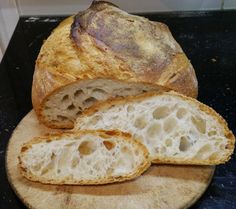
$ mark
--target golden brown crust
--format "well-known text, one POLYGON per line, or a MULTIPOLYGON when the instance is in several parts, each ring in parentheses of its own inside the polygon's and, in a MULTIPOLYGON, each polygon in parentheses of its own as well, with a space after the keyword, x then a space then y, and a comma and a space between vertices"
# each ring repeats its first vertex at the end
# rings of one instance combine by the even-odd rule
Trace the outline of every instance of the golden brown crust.
MULTIPOLYGON (((188 161, 184 160, 184 163, 187 164, 208 165, 212 165, 221 164, 226 162, 231 158, 231 154, 233 153, 235 145, 235 137, 232 132, 228 127, 227 123, 215 110, 208 106, 202 103, 197 100, 190 97, 185 96, 173 91, 169 91, 171 92, 150 92, 135 96, 129 96, 125 98, 122 98, 112 99, 105 102, 99 102, 91 107, 84 111, 81 116, 78 117, 76 123, 79 124, 80 118, 91 115, 98 111, 102 111, 108 109, 113 105, 126 104, 134 102, 142 101, 146 98, 157 96, 164 94, 176 96, 180 97, 186 101, 194 102, 199 108, 201 110, 215 118, 223 128, 225 137, 228 139, 227 149, 228 151, 225 155, 220 161, 218 160, 200 161, 202 160, 190 160, 188 161)), ((174 158, 169 158, 165 157, 165 158, 158 156, 157 159, 152 159, 153 164, 154 163, 165 164, 165 163, 170 164, 183 164, 183 159, 179 158, 180 159, 174 158)))
POLYGON ((137 140, 131 137, 132 136, 128 133, 123 132, 116 130, 111 130, 107 131, 103 130, 81 130, 83 131, 71 132, 67 132, 49 135, 38 137, 36 137, 22 146, 20 154, 18 158, 19 160, 19 168, 22 175, 28 179, 32 181, 40 182, 45 184, 72 185, 90 185, 105 184, 117 182, 120 182, 128 180, 133 179, 141 175, 146 169, 150 167, 151 163, 149 159, 149 154, 145 146, 137 140), (66 179, 63 181, 57 182, 59 181, 45 179, 42 177, 38 178, 33 175, 29 172, 27 172, 27 168, 25 168, 21 159, 21 158, 28 149, 30 149, 33 144, 36 144, 43 141, 48 141, 48 142, 56 140, 60 140, 61 137, 68 136, 74 136, 79 137, 83 135, 88 133, 93 134, 97 134, 102 135, 100 136, 104 138, 107 137, 107 138, 115 136, 120 137, 125 140, 129 141, 129 143, 134 144, 139 147, 139 150, 143 153, 144 159, 141 165, 133 172, 127 175, 123 176, 109 176, 104 179, 88 180, 75 181, 75 180, 66 179))
MULTIPOLYGON (((130 82, 144 82, 161 85, 175 90, 179 92, 193 97, 197 97, 197 80, 192 66, 180 47, 174 40, 167 26, 161 23, 150 22, 140 17, 132 16, 132 18, 136 18, 148 23, 167 38, 163 41, 171 42, 176 50, 170 52, 166 50, 167 61, 163 59, 163 63, 158 70, 147 69, 147 64, 139 63, 143 70, 135 71, 133 68, 129 61, 134 59, 127 59, 118 56, 117 52, 109 48, 105 51, 98 46, 96 39, 85 32, 79 35, 83 41, 80 47, 70 38, 71 26, 74 20, 73 16, 64 20, 52 33, 44 43, 37 58, 33 80, 32 93, 32 103, 38 117, 43 123, 50 127, 59 127, 45 119, 40 109, 43 108, 44 102, 53 94, 57 92, 56 90, 66 85, 88 79, 104 78, 115 79, 130 82)), ((113 9, 112 5, 105 3, 99 3, 100 5, 105 4, 103 7, 111 7, 109 11, 113 9)), ((141 35, 141 39, 139 43, 144 43, 141 35)), ((71 128, 71 125, 69 125, 63 128, 71 128)), ((140 52, 143 57, 144 55, 140 52)))

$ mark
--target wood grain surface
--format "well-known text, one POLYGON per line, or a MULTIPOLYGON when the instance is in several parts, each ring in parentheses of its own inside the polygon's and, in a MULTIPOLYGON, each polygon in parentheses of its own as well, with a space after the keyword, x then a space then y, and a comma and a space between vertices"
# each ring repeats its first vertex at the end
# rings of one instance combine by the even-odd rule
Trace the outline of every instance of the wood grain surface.
POLYGON ((193 204, 203 193, 206 189, 214 173, 214 167, 210 166, 188 166, 154 165, 150 168, 141 176, 134 180, 121 183, 99 186, 68 186, 46 185, 29 181, 20 174, 18 169, 18 156, 22 145, 33 137, 48 133, 57 132, 59 131, 47 128, 39 123, 33 111, 30 111, 16 128, 12 135, 8 145, 6 160, 8 179, 17 195, 29 208, 40 209, 117 209, 164 209, 187 208, 193 204))

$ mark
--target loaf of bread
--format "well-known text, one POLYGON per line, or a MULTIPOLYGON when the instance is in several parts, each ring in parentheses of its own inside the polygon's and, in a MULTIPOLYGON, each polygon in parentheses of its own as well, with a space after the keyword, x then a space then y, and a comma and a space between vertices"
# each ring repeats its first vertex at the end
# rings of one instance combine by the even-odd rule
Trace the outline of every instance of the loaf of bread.
POLYGON ((44 43, 37 58, 33 80, 32 93, 32 101, 34 109, 40 121, 46 125, 53 128, 72 128, 76 118, 85 109, 89 107, 98 101, 109 99, 115 97, 131 95, 137 95, 146 91, 152 91, 161 89, 158 85, 175 90, 183 94, 194 97, 197 97, 197 81, 194 70, 190 62, 179 45, 172 36, 167 26, 163 23, 150 21, 146 18, 128 14, 111 3, 100 1, 93 1, 92 5, 87 10, 80 12, 75 17, 70 17, 61 23, 52 33, 44 43))
POLYGON ((91 129, 103 129, 107 130, 116 128, 122 131, 128 132, 141 141, 148 149, 153 163, 187 164, 206 165, 213 165, 223 163, 229 160, 234 148, 235 138, 231 131, 227 128, 227 122, 211 108, 201 103, 196 100, 179 94, 174 92, 165 92, 163 93, 148 93, 137 96, 131 96, 124 99, 118 99, 98 104, 90 108, 77 118, 75 130, 78 130, 86 128, 91 129))
POLYGON ((38 137, 23 145, 19 158, 21 173, 28 179, 34 181, 38 181, 42 183, 55 184, 87 185, 94 184, 102 184, 125 181, 126 180, 132 179, 140 175, 150 166, 150 161, 148 157, 148 152, 145 146, 136 140, 131 138, 130 134, 124 133, 117 131, 87 131, 71 133, 66 133, 50 136, 38 137))

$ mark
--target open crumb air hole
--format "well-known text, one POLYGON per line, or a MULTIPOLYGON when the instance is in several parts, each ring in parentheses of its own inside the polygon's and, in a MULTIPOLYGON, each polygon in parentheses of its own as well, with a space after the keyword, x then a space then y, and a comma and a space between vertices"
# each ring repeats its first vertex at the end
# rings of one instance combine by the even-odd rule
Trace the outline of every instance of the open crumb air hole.
POLYGON ((147 130, 147 132, 148 136, 153 137, 159 134, 160 134, 161 130, 161 125, 159 124, 152 124, 147 130))
POLYGON ((164 106, 156 108, 153 112, 153 118, 159 120, 157 119, 161 119, 167 117, 170 113, 170 109, 168 107, 164 106))
POLYGON ((135 109, 132 105, 128 105, 127 108, 127 112, 133 112, 135 109))
POLYGON ((211 146, 208 144, 205 145, 199 149, 195 157, 201 159, 204 155, 205 154, 211 152, 211 146))
POLYGON ((179 150, 184 152, 185 151, 186 151, 190 148, 191 144, 189 141, 189 138, 186 136, 182 136, 180 139, 179 150))
POLYGON ((201 118, 196 116, 194 118, 192 115, 191 119, 193 124, 200 133, 205 134, 206 130, 206 122, 205 120, 201 118))
POLYGON ((147 123, 147 122, 144 117, 140 117, 136 119, 134 123, 134 126, 139 129, 142 129, 146 127, 147 123))
POLYGON ((168 147, 172 146, 172 139, 166 139, 165 141, 165 145, 168 147))
POLYGON ((76 90, 74 94, 74 97, 77 98, 78 98, 84 94, 83 90, 76 90))
POLYGON ((184 118, 186 116, 188 112, 185 108, 179 108, 176 113, 177 118, 180 119, 184 118))
POLYGON ((97 99, 93 97, 91 97, 87 98, 87 99, 83 101, 83 105, 86 107, 89 107, 94 104, 97 100, 97 99))
POLYGON ((73 103, 66 108, 69 110, 74 110, 76 108, 74 104, 73 103))
POLYGON ((98 115, 96 115, 90 119, 89 124, 94 125, 96 125, 100 119, 101 120, 102 120, 102 116, 98 115))
POLYGON ((63 96, 63 97, 61 101, 62 102, 64 103, 65 102, 69 101, 69 97, 70 96, 67 95, 63 96))
POLYGON ((65 116, 59 115, 57 115, 57 119, 63 121, 67 120, 69 119, 65 116))
POLYGON ((78 150, 79 151, 81 155, 89 155, 93 153, 96 149, 96 145, 92 142, 88 141, 85 141, 83 142, 79 145, 78 150))
POLYGON ((71 167, 74 168, 78 165, 80 160, 79 159, 78 157, 73 157, 71 164, 71 167))
POLYGON ((103 141, 103 143, 107 150, 110 150, 114 148, 115 146, 116 145, 112 142, 108 141, 103 141))
POLYGON ((164 123, 164 128, 165 132, 169 133, 173 131, 177 124, 177 122, 175 118, 168 118, 164 123))

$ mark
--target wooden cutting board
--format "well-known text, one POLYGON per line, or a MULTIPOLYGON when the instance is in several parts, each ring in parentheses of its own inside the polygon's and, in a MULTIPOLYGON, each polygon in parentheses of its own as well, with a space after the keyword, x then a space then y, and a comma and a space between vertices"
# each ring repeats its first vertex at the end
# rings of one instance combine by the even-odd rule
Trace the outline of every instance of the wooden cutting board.
POLYGON ((46 185, 29 181, 20 175, 18 168, 18 155, 22 144, 26 142, 35 136, 58 131, 47 128, 39 123, 33 111, 30 111, 18 125, 13 133, 9 142, 6 159, 7 172, 9 181, 17 195, 29 208, 40 209, 117 209, 163 209, 186 208, 190 206, 203 194, 212 178, 214 171, 214 167, 210 166, 185 166, 155 165, 150 168, 141 176, 134 180, 121 183, 112 184, 101 186, 68 186, 46 185))

